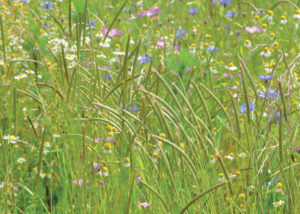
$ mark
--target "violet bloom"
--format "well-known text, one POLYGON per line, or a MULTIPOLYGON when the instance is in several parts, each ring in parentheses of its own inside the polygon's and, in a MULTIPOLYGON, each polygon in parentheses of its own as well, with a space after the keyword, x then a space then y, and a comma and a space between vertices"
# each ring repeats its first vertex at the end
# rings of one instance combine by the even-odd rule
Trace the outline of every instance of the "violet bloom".
POLYGON ((217 3, 215 0, 212 0, 212 4, 214 7, 217 3))
POLYGON ((272 75, 271 75, 265 74, 267 75, 259 75, 259 77, 261 80, 268 81, 272 79, 272 75))
POLYGON ((206 50, 208 50, 208 52, 213 53, 214 52, 218 52, 219 50, 219 48, 217 47, 210 47, 206 50))
MULTIPOLYGON (((278 124, 280 121, 280 112, 276 112, 275 115, 275 119, 278 124)), ((273 117, 272 118, 271 116, 270 121, 273 121, 273 117)), ((283 117, 283 121, 285 121, 284 115, 283 117)))
POLYGON ((298 147, 297 149, 296 147, 296 152, 300 154, 300 147, 298 147))
POLYGON ((254 27, 246 27, 245 30, 251 34, 253 34, 257 32, 262 32, 262 29, 261 28, 257 26, 252 26, 254 27))
POLYGON ((151 8, 148 10, 142 11, 138 13, 137 12, 137 17, 140 17, 141 18, 145 16, 150 17, 151 17, 155 14, 159 14, 161 13, 161 9, 159 8, 151 8))
POLYGON ((225 6, 230 4, 233 2, 230 0, 219 0, 219 3, 225 6))
POLYGON ((142 206, 142 207, 146 208, 152 205, 152 203, 149 203, 145 201, 146 202, 138 202, 137 204, 138 206, 142 206))
POLYGON ((44 25, 43 26, 47 28, 50 28, 51 26, 51 24, 47 24, 46 22, 42 24, 44 25))
MULTIPOLYGON (((77 180, 73 180, 73 183, 77 185, 81 186, 83 182, 83 179, 78 179, 80 180, 75 179, 77 180)), ((90 181, 86 180, 87 183, 90 181)))
POLYGON ((103 74, 103 78, 105 78, 109 80, 111 80, 111 77, 109 73, 105 74, 103 74))
POLYGON ((237 17, 238 14, 235 12, 230 11, 226 11, 225 16, 229 18, 232 18, 237 17))
POLYGON ((178 29, 176 33, 175 41, 176 40, 180 38, 183 38, 185 33, 186 33, 188 32, 183 29, 178 29))
MULTIPOLYGON (((244 114, 247 112, 247 108, 246 104, 242 104, 239 108, 240 112, 244 114)), ((252 112, 253 111, 255 107, 254 103, 250 102, 249 104, 250 112, 252 112)))
POLYGON ((193 15, 197 13, 198 13, 199 9, 197 8, 190 8, 188 11, 189 13, 193 15))
POLYGON ((45 10, 49 9, 51 12, 53 9, 53 3, 54 2, 50 1, 51 2, 47 1, 40 4, 43 8, 44 7, 45 10))
POLYGON ((140 109, 136 107, 136 105, 133 106, 129 107, 129 110, 132 111, 138 111, 140 109))
POLYGON ((141 180, 142 182, 142 177, 140 176, 138 176, 137 180, 137 184, 140 184, 141 180))
MULTIPOLYGON (((90 23, 91 26, 95 26, 96 25, 95 21, 91 20, 90 23)), ((89 25, 89 22, 87 22, 87 25, 89 25)))
POLYGON ((278 94, 278 92, 275 88, 275 90, 270 89, 269 92, 266 88, 264 91, 265 92, 259 92, 258 96, 266 99, 271 98, 277 98, 278 94))
MULTIPOLYGON (((118 29, 112 28, 108 35, 108 37, 113 38, 116 36, 122 35, 122 31, 121 33, 118 29)), ((102 35, 105 36, 107 34, 108 30, 107 26, 106 28, 105 26, 102 31, 102 35)))
POLYGON ((150 57, 147 55, 142 55, 138 57, 138 60, 140 64, 145 64, 150 62, 150 57))

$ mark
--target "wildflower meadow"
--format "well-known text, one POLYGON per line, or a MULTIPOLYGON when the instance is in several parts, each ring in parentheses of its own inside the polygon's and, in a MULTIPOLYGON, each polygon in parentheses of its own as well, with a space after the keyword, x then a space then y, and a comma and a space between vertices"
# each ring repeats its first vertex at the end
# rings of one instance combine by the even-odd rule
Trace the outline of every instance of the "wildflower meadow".
POLYGON ((47 213, 140 214, 261 213, 300 214, 300 77, 300 0, 51 0, 0 0, 0 213, 17 213, 36 214, 47 213))

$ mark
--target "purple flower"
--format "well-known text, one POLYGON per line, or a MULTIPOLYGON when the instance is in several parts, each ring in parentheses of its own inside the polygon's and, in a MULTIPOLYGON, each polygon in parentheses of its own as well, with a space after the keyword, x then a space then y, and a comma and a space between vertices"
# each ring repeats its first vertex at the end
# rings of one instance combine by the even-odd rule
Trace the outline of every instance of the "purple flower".
POLYGON ((142 55, 138 57, 138 59, 139 63, 144 64, 151 62, 150 61, 150 57, 147 55, 142 55))
MULTIPOLYGON (((95 26, 96 25, 95 21, 91 20, 90 23, 91 26, 95 26)), ((89 25, 88 21, 87 24, 88 25, 89 25)))
POLYGON ((212 4, 214 7, 217 3, 215 0, 212 0, 212 4))
POLYGON ((262 80, 267 81, 272 79, 272 75, 271 75, 265 74, 267 75, 259 75, 259 78, 262 80))
POLYGON ((129 107, 129 110, 132 111, 138 111, 139 110, 136 106, 136 105, 129 107))
POLYGON ((140 184, 141 180, 142 182, 142 177, 140 176, 138 176, 137 180, 137 184, 140 184))
MULTIPOLYGON (((280 112, 276 112, 275 115, 276 122, 279 123, 280 121, 280 112)), ((273 117, 272 118, 271 116, 270 121, 273 121, 273 117)), ((283 117, 283 121, 285 121, 284 115, 283 117)))
POLYGON ((47 1, 40 4, 43 8, 44 7, 45 10, 49 9, 51 12, 53 9, 53 2, 51 2, 47 1))
POLYGON ((106 79, 111 80, 111 77, 109 73, 105 74, 103 74, 103 78, 108 78, 106 79))
POLYGON ((155 14, 159 14, 161 13, 161 9, 159 8, 151 8, 148 10, 142 11, 138 13, 137 12, 137 17, 140 17, 141 18, 145 16, 150 17, 151 17, 155 14))
POLYGON ((280 182, 276 180, 276 177, 274 177, 273 180, 273 184, 275 185, 280 182))
POLYGON ((46 22, 42 24, 45 26, 43 27, 50 28, 51 26, 51 24, 47 24, 46 22))
MULTIPOLYGON (((113 38, 116 36, 122 35, 122 31, 121 33, 118 29, 112 28, 108 35, 108 37, 113 38)), ((102 35, 105 36, 107 34, 108 30, 107 26, 106 28, 105 26, 102 31, 102 35)))
POLYGON ((152 205, 152 203, 149 203, 145 201, 146 202, 138 202, 137 204, 138 206, 142 206, 142 207, 146 208, 152 205))
POLYGON ((175 41, 176 40, 179 38, 183 38, 185 33, 186 33, 188 32, 183 29, 178 29, 176 33, 175 41))
MULTIPOLYGON (((239 108, 240 112, 244 114, 247 112, 247 108, 246 104, 242 104, 239 108)), ((253 111, 255 107, 254 103, 250 102, 249 104, 250 112, 252 112, 253 111)))
POLYGON ((296 152, 300 154, 300 147, 298 147, 297 149, 296 147, 296 152))
POLYGON ((209 50, 207 51, 211 53, 214 52, 218 52, 219 50, 219 48, 217 47, 210 47, 206 50, 209 50))
POLYGON ((225 16, 229 18, 237 17, 238 14, 235 12, 230 11, 226 11, 225 16))
POLYGON ((264 91, 265 92, 259 92, 258 96, 266 99, 271 98, 277 98, 278 94, 278 92, 275 88, 275 90, 270 89, 269 92, 266 88, 264 91))
MULTIPOLYGON (((83 182, 83 179, 77 180, 78 179, 74 180, 73 179, 73 183, 77 185, 81 186, 83 182)), ((86 183, 89 183, 89 180, 86 180, 86 183)))
POLYGON ((252 26, 254 27, 246 27, 245 30, 251 34, 253 34, 257 32, 262 32, 262 29, 261 28, 257 26, 252 26))
POLYGON ((27 3, 27 0, 21 0, 22 3, 27 3))
POLYGON ((190 8, 188 11, 189 13, 193 15, 197 13, 198 13, 199 9, 197 8, 190 8))
POLYGON ((230 0, 219 0, 219 3, 225 6, 230 4, 233 2, 230 0))

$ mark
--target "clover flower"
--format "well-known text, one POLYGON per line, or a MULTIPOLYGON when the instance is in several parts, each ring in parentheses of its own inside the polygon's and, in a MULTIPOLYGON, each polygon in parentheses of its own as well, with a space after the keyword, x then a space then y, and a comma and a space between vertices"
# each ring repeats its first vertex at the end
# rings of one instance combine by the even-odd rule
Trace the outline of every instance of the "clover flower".
POLYGON ((138 201, 137 206, 142 206, 140 207, 146 208, 153 205, 151 204, 153 203, 149 203, 146 201, 144 202, 139 202, 138 201))

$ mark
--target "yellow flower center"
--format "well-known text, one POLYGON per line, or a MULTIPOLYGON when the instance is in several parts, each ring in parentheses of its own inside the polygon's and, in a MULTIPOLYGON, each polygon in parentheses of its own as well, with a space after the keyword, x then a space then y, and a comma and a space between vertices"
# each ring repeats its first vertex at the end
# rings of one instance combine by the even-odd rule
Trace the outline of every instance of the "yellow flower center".
POLYGON ((104 149, 107 150, 111 150, 111 147, 110 143, 105 143, 104 145, 104 149))
POLYGON ((128 164, 129 162, 130 164, 130 160, 127 156, 124 160, 124 163, 128 164))

